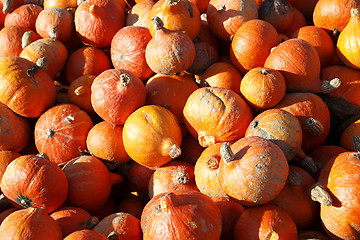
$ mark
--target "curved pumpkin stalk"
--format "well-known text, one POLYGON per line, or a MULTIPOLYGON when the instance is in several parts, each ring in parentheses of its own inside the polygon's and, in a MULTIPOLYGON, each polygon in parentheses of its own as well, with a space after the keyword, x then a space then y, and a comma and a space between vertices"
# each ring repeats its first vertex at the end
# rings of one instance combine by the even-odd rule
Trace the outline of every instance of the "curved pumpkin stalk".
POLYGON ((319 202, 322 205, 327 206, 331 206, 332 204, 332 199, 330 195, 324 188, 324 187, 319 184, 314 184, 310 189, 310 195, 312 200, 315 201, 319 202))

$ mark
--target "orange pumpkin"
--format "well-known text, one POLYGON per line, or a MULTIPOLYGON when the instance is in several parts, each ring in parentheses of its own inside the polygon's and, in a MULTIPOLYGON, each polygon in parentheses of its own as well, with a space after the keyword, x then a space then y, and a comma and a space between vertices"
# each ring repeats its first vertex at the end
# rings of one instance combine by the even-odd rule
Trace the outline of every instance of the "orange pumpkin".
POLYGON ((1 180, 3 175, 7 167, 12 161, 21 156, 22 155, 14 151, 1 150, 0 153, 0 182, 1 180))
POLYGON ((45 209, 47 213, 49 213, 60 207, 64 202, 67 197, 68 191, 68 181, 63 171, 54 163, 49 161, 43 157, 35 155, 23 155, 12 161, 7 167, 3 175, 1 183, 1 189, 5 196, 13 202, 14 206, 26 208, 32 207, 45 209), (29 185, 31 182, 31 188, 29 185))
POLYGON ((84 111, 90 115, 88 116, 94 116, 95 112, 93 107, 91 103, 91 86, 96 76, 92 75, 82 75, 74 80, 70 85, 67 92, 67 95, 69 99, 69 102, 77 106, 84 111))
POLYGON ((308 25, 304 15, 297 9, 294 7, 292 7, 293 16, 293 20, 289 27, 286 29, 285 29, 283 33, 287 36, 290 36, 296 31, 302 27, 306 26, 308 25))
POLYGON ((131 195, 125 198, 118 204, 116 208, 116 212, 124 212, 129 213, 135 217, 139 219, 141 218, 142 211, 146 203, 146 202, 141 199, 140 197, 132 194, 129 194, 131 195))
POLYGON ((356 151, 359 149, 355 149, 356 144, 360 144, 353 141, 357 141, 354 137, 360 136, 360 119, 358 119, 347 126, 341 134, 340 139, 340 146, 348 150, 349 151, 356 151))
POLYGON ((155 1, 151 0, 145 0, 135 4, 132 8, 129 9, 126 16, 126 21, 125 25, 128 26, 137 26, 144 27, 149 29, 151 25, 151 21, 149 16, 152 8, 155 3, 155 1))
POLYGON ((180 147, 182 139, 182 135, 180 126, 174 114, 173 114, 168 110, 162 107, 155 105, 147 105, 138 109, 129 116, 124 124, 123 133, 123 140, 126 152, 127 152, 131 159, 147 167, 152 168, 159 167, 169 162, 180 155, 181 151, 180 147))
POLYGON ((48 110, 43 114, 40 117, 37 121, 35 126, 34 135, 36 147, 40 153, 44 153, 49 157, 50 161, 60 164, 65 163, 76 157, 80 156, 80 153, 86 149, 86 138, 89 131, 93 126, 93 123, 90 117, 76 106, 72 104, 61 104, 53 107, 48 110))
POLYGON ((260 4, 259 9, 259 18, 269 23, 279 32, 283 32, 288 28, 289 28, 293 20, 293 16, 294 12, 292 10, 292 5, 286 0, 265 0, 260 4))
POLYGON ((200 75, 205 72, 208 68, 210 66, 216 62, 218 58, 218 51, 210 44, 206 42, 202 42, 197 40, 194 40, 194 44, 196 53, 195 54, 195 58, 193 63, 187 70, 186 68, 186 72, 192 74, 196 76, 200 75))
POLYGON ((76 8, 78 4, 77 5, 77 0, 44 0, 43 3, 43 5, 44 9, 53 8, 61 8, 65 9, 70 8, 76 8))
POLYGON ((72 233, 65 237, 64 240, 105 240, 109 239, 107 237, 92 230, 86 229, 82 230, 79 230, 72 233))
POLYGON ((36 30, 35 25, 36 19, 39 14, 43 9, 41 6, 34 4, 25 4, 15 9, 10 13, 6 15, 4 23, 4 27, 12 26, 16 25, 17 26, 26 28, 31 30, 35 32, 36 30))

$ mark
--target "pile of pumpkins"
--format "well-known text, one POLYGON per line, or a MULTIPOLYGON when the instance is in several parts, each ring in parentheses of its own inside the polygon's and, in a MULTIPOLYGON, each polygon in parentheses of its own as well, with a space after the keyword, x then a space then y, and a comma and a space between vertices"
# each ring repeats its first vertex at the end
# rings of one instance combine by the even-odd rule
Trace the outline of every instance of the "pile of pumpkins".
POLYGON ((360 0, 77 0, 0 0, 0 13, 0 239, 25 240, 103 240, 107 239, 136 240, 140 239, 199 240, 291 240, 360 239, 360 0))

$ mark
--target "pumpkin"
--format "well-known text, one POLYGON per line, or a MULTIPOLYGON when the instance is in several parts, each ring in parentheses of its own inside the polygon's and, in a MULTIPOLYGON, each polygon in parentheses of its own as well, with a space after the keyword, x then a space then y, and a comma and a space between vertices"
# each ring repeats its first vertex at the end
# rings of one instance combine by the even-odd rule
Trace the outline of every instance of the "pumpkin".
POLYGON ((292 240, 297 239, 297 230, 296 226, 294 222, 288 214, 283 210, 275 206, 270 204, 266 204, 261 206, 253 207, 246 210, 239 218, 237 222, 235 227, 234 240, 249 239, 273 239, 292 240))
POLYGON ((57 40, 64 44, 70 41, 75 33, 74 24, 74 19, 72 14, 68 11, 62 8, 47 8, 41 11, 36 19, 36 23, 35 25, 37 33, 43 38, 52 38, 53 33, 55 32, 57 40))
POLYGON ((88 0, 79 5, 76 9, 74 17, 75 29, 80 38, 85 45, 89 46, 100 47, 98 48, 108 47, 111 45, 111 41, 114 36, 125 24, 125 16, 124 11, 122 7, 117 1, 105 0, 88 0))
POLYGON ((181 145, 182 137, 180 126, 174 114, 173 114, 168 110, 160 106, 154 105, 148 105, 141 107, 132 113, 126 120, 123 130, 123 141, 126 151, 131 159, 149 168, 154 168, 159 167, 169 162, 176 157, 180 156, 181 152, 180 145, 181 145))
POLYGON ((15 159, 21 156, 21 154, 17 152, 14 151, 2 150, 0 152, 0 180, 1 180, 4 173, 6 169, 9 164, 10 163, 15 159))
POLYGON ((6 210, 1 212, 0 215, 0 224, 2 223, 4 219, 12 213, 18 210, 20 209, 18 209, 13 207, 11 208, 10 208, 6 210))
POLYGON ((145 197, 147 199, 149 195, 148 193, 148 189, 149 181, 152 175, 155 170, 153 170, 138 163, 134 161, 132 161, 132 163, 131 167, 128 172, 127 176, 127 180, 131 186, 141 197, 145 197))
POLYGON ((197 7, 200 13, 201 14, 205 12, 206 12, 208 5, 210 1, 211 0, 188 0, 191 2, 197 7))
POLYGON ((216 62, 207 68, 204 73, 200 75, 200 86, 207 87, 220 87, 224 88, 229 89, 240 95, 240 82, 242 81, 242 77, 240 73, 234 65, 230 63, 226 62, 216 62))
POLYGON ((88 116, 94 116, 95 112, 91 103, 91 86, 96 76, 92 75, 82 75, 74 80, 70 85, 67 92, 67 95, 69 99, 69 102, 77 106, 84 111, 90 115, 88 116))
POLYGON ((272 48, 278 45, 278 36, 277 32, 273 26, 269 23, 263 20, 256 19, 248 21, 241 26, 235 34, 232 40, 231 44, 230 53, 230 57, 231 61, 236 68, 242 73, 246 73, 251 69, 257 67, 263 67, 266 60, 272 48))
POLYGON ((337 52, 340 59, 343 62, 348 66, 355 69, 360 69, 360 61, 358 57, 360 52, 359 36, 355 34, 360 25, 360 8, 351 8, 351 16, 348 23, 345 27, 341 32, 337 41, 337 52))
POLYGON ((292 7, 293 16, 293 20, 289 27, 283 32, 286 36, 290 36, 296 31, 302 27, 306 26, 308 25, 304 15, 297 9, 294 7, 292 7))
POLYGON ((312 21, 313 17, 313 15, 314 9, 316 5, 319 0, 307 0, 303 1, 297 0, 290 0, 291 4, 301 12, 308 21, 312 21))
POLYGON ((178 158, 178 160, 190 163, 190 164, 195 165, 198 159, 204 150, 204 148, 200 146, 200 145, 196 138, 189 134, 184 137, 183 137, 181 146, 182 152, 182 153, 178 158))
POLYGON ((61 229, 54 219, 51 218, 47 213, 45 209, 39 208, 29 207, 29 208, 16 211, 9 215, 3 222, 0 227, 0 238, 4 239, 21 240, 43 239, 54 240, 63 240, 61 229))
POLYGON ((275 198, 280 192, 284 186, 289 173, 289 166, 286 158, 280 147, 268 140, 257 136, 251 136, 240 139, 231 145, 227 142, 223 143, 220 150, 221 158, 219 168, 221 184, 228 195, 240 201, 241 205, 252 206, 266 204, 275 198))
POLYGON ((66 164, 62 169, 68 179, 69 187, 68 195, 66 201, 68 205, 81 208, 91 213, 93 211, 105 204, 110 195, 112 185, 117 184, 122 182, 122 176, 118 174, 110 172, 104 164, 98 158, 91 156, 81 156, 66 163, 66 164))
POLYGON ((115 68, 127 70, 133 72, 140 80, 144 81, 154 74, 153 72, 147 64, 146 62, 145 55, 146 46, 152 37, 149 31, 146 27, 134 26, 128 26, 119 30, 112 39, 110 52, 112 63, 115 68))
POLYGON ((235 34, 242 24, 250 20, 258 18, 258 9, 255 0, 244 1, 238 0, 225 0, 227 1, 219 0, 210 0, 206 11, 207 15, 207 19, 210 28, 214 35, 220 39, 229 42, 231 38, 231 36, 235 34))
POLYGON ((260 4, 259 9, 259 18, 269 23, 279 32, 284 32, 291 24, 293 20, 293 16, 292 5, 286 0, 265 0, 260 4))
POLYGON ((142 240, 142 234, 140 224, 140 220, 132 215, 128 213, 122 212, 117 212, 106 217, 97 224, 93 230, 105 236, 109 236, 112 232, 112 236, 116 236, 118 238, 109 238, 112 239, 124 239, 142 240))
POLYGON ((207 21, 205 12, 201 16, 201 24, 200 31, 197 36, 196 39, 199 39, 199 41, 204 42, 206 42, 213 46, 218 50, 220 46, 220 39, 217 38, 212 32, 207 21))
POLYGON ((91 102, 95 112, 103 119, 111 123, 118 125, 123 125, 130 114, 145 104, 146 96, 146 90, 141 80, 133 73, 127 70, 121 69, 110 69, 103 72, 94 79, 91 88, 91 102))
POLYGON ((86 138, 89 131, 93 126, 93 122, 86 112, 83 111, 73 104, 61 104, 53 107, 48 110, 43 114, 40 117, 37 121, 35 127, 35 141, 36 147, 40 153, 44 153, 49 157, 50 161, 60 164, 67 162, 76 157, 80 156, 80 152, 86 150, 86 138))
POLYGON ((79 230, 72 233, 65 237, 64 240, 105 240, 109 239, 107 237, 92 230, 86 229, 82 230, 79 230))
POLYGON ((314 46, 319 56, 321 65, 322 68, 331 65, 335 64, 337 60, 337 56, 333 42, 331 38, 325 30, 319 27, 315 26, 304 26, 299 29, 289 36, 292 38, 297 38, 302 39, 308 42, 313 46, 314 46))
POLYGON ((222 223, 221 212, 213 200, 209 197, 195 190, 178 190, 174 192, 159 194, 152 198, 145 206, 141 218, 141 227, 144 240, 159 239, 169 239, 187 240, 203 239, 214 240, 220 238, 222 227, 222 223))
POLYGON ((194 170, 194 166, 189 163, 184 162, 175 160, 164 165, 156 169, 152 175, 149 181, 149 195, 150 199, 156 195, 168 192, 172 192, 179 189, 183 189, 198 190, 195 181, 194 170))
MULTIPOLYGON (((150 19, 156 16, 162 20, 164 28, 175 31, 180 31, 186 34, 189 38, 193 40, 198 34, 200 30, 201 20, 199 11, 195 4, 191 1, 185 0, 158 0, 154 5, 151 10, 149 14, 150 19)), ((151 24, 149 30, 152 36, 155 36, 156 28, 154 24, 151 24)))
POLYGON ((14 112, 22 116, 31 118, 38 117, 46 110, 55 103, 56 95, 56 89, 54 84, 49 75, 40 69, 37 65, 26 59, 19 57, 8 57, 0 62, 0 101, 8 106, 14 112))
POLYGON ((31 137, 31 130, 29 121, 27 119, 16 114, 4 104, 0 102, 0 127, 1 131, 0 138, 0 151, 4 151, 9 150, 14 152, 18 152, 26 147, 30 141, 31 137))
POLYGON ((127 197, 120 201, 116 208, 116 212, 125 212, 130 214, 139 219, 141 218, 142 211, 146 203, 142 199, 141 201, 140 197, 133 194, 129 194, 131 195, 127 197))
POLYGON ((88 150, 95 156, 101 159, 108 161, 115 161, 120 163, 124 163, 130 161, 130 158, 126 152, 124 146, 122 138, 123 126, 119 125, 115 125, 111 123, 105 121, 101 121, 92 127, 89 132, 86 139, 86 145, 88 150))
POLYGON ((321 66, 318 54, 313 46, 307 41, 300 39, 290 39, 280 44, 270 53, 265 62, 264 66, 270 68, 280 71, 286 82, 286 92, 312 92, 316 93, 321 91, 320 70, 321 66))
POLYGON ((241 81, 240 88, 240 92, 243 97, 249 104, 251 106, 256 109, 263 110, 268 109, 273 107, 281 101, 285 95, 286 88, 286 84, 284 79, 282 75, 279 71, 273 69, 262 67, 257 67, 252 69, 246 73, 241 81))
POLYGON ((30 208, 28 207, 44 208, 48 214, 49 213, 60 207, 64 203, 68 193, 68 181, 63 171, 54 163, 49 161, 43 157, 35 155, 23 155, 12 161, 7 167, 3 175, 1 183, 1 189, 5 196, 17 207, 30 208))
POLYGON ((188 98, 185 106, 183 110, 185 124, 191 135, 198 139, 199 142, 202 147, 207 147, 213 144, 226 141, 233 142, 244 136, 246 129, 253 118, 251 110, 248 104, 237 94, 231 90, 223 88, 209 87, 204 87, 194 91, 188 98))
POLYGON ((83 209, 75 207, 62 207, 51 213, 50 215, 57 223, 60 227, 62 234, 64 238, 73 232, 85 229, 92 229, 97 223, 98 225, 99 220, 97 217, 91 216, 88 212, 83 209))
POLYGON ((349 151, 356 151, 359 149, 355 149, 355 144, 357 143, 353 142, 357 140, 353 137, 360 136, 360 119, 358 119, 347 126, 341 134, 340 139, 340 146, 348 150, 349 151))
POLYGON ((1 1, 0 2, 0 10, 1 8, 0 15, 0 27, 2 27, 4 26, 4 22, 6 15, 12 11, 13 10, 17 8, 22 5, 23 5, 24 1, 22 0, 3 0, 1 1))
POLYGON ((36 31, 35 24, 37 18, 39 14, 43 9, 41 6, 34 4, 25 4, 21 6, 20 6, 12 11, 12 12, 6 15, 4 22, 4 27, 13 26, 17 26, 26 28, 35 32, 36 31))
POLYGON ((315 181, 310 174, 301 168, 296 166, 289 166, 289 174, 284 187, 281 191, 271 202, 275 205, 286 211, 294 221, 298 229, 305 229, 315 223, 318 218, 318 205, 314 203, 310 197, 309 192, 310 187, 315 184, 315 181))
POLYGON ((44 9, 53 8, 61 8, 65 9, 70 8, 76 8, 78 4, 77 5, 77 0, 44 0, 43 3, 43 5, 44 9))
POLYGON ((71 83, 77 78, 83 75, 93 75, 97 76, 104 71, 111 68, 111 62, 108 56, 102 50, 95 47, 81 47, 74 52, 70 55, 66 64, 65 71, 66 80, 71 83))
POLYGON ((359 162, 360 158, 358 152, 343 152, 336 157, 329 161, 321 171, 318 181, 310 190, 311 198, 320 203, 320 216, 325 230, 332 239, 357 239, 359 234, 358 227, 360 223, 359 215, 357 215, 359 198, 358 194, 360 183, 360 177, 358 173, 360 166, 359 162))
POLYGON ((350 10, 353 8, 360 8, 360 2, 355 0, 319 0, 316 4, 313 13, 313 21, 315 26, 323 28, 337 39, 337 37, 343 30, 347 24, 349 20, 351 15, 350 10))
POLYGON ((189 68, 193 64, 196 52, 195 47, 190 37, 184 33, 180 31, 172 30, 165 28, 163 22, 159 17, 156 16, 151 19, 155 32, 153 37, 148 43, 146 47, 145 54, 146 61, 148 65, 155 73, 170 74, 174 74, 179 73, 184 70, 189 68))
POLYGON ((301 125, 303 134, 301 147, 305 153, 307 153, 325 143, 330 131, 330 113, 328 108, 325 102, 317 95, 313 93, 289 93, 284 96, 280 103, 274 107, 277 108, 282 109, 290 113, 298 119, 301 125))
POLYGON ((128 26, 137 26, 144 27, 149 29, 151 25, 150 16, 149 18, 151 8, 152 8, 155 3, 153 0, 146 0, 136 3, 132 8, 131 7, 127 13, 125 21, 125 25, 128 26))
POLYGON ((330 240, 330 238, 324 234, 320 232, 312 230, 303 230, 298 232, 298 240, 330 240))
POLYGON ((42 38, 31 43, 24 48, 21 52, 19 56, 26 59, 30 60, 32 62, 36 63, 39 59, 44 58, 44 63, 41 67, 42 70, 49 74, 49 75, 53 80, 59 77, 60 73, 64 67, 66 63, 68 56, 68 52, 65 46, 61 42, 56 39, 46 38, 42 38))
POLYGON ((218 58, 218 51, 210 44, 206 42, 202 42, 197 40, 194 40, 195 52, 196 50, 195 58, 193 63, 187 70, 186 68, 186 72, 195 75, 200 75, 205 72, 208 68, 210 66, 216 62, 218 58))
POLYGON ((234 231, 237 221, 241 215, 245 210, 243 206, 236 200, 232 198, 228 197, 214 197, 211 199, 215 202, 219 209, 221 213, 222 219, 222 231, 220 240, 221 239, 234 239, 234 231))
POLYGON ((180 125, 184 125, 183 114, 183 109, 189 96, 196 90, 199 88, 195 82, 193 76, 188 74, 170 75, 160 74, 156 74, 147 80, 145 87, 146 91, 146 105, 158 105, 163 107, 171 111, 176 117, 180 125))

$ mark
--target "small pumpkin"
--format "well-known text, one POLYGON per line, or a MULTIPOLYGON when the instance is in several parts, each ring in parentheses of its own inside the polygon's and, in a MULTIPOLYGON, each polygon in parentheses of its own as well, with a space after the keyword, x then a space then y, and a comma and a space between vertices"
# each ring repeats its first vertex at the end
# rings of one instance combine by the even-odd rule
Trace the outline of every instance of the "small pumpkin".
POLYGON ((79 5, 78 4, 77 0, 44 0, 43 3, 43 5, 44 9, 53 8, 61 8, 65 9, 70 8, 75 8, 79 5))
POLYGON ((286 29, 285 29, 283 33, 287 36, 289 37, 290 36, 296 31, 302 27, 307 26, 307 21, 305 17, 299 10, 294 7, 292 7, 293 16, 293 20, 289 27, 286 29))
POLYGON ((88 116, 94 116, 95 112, 91 103, 91 86, 96 76, 92 75, 82 75, 74 80, 70 85, 67 91, 67 95, 70 103, 71 103, 77 106, 84 111, 90 115, 88 116))
POLYGON ((201 41, 196 39, 196 40, 192 41, 194 42, 195 50, 196 52, 194 61, 192 65, 187 69, 186 68, 186 72, 192 74, 196 76, 200 75, 205 72, 208 68, 210 66, 216 62, 218 58, 218 52, 216 48, 212 45, 206 42, 201 42, 201 41))
POLYGON ((155 170, 153 170, 138 163, 134 161, 132 161, 132 163, 131 167, 128 172, 127 176, 126 176, 128 181, 131 186, 141 197, 145 197, 147 199, 149 195, 148 192, 148 187, 149 181, 152 175, 155 170))
POLYGON ((180 126, 174 114, 173 114, 168 110, 160 106, 154 105, 148 105, 141 107, 135 111, 126 119, 123 130, 123 140, 126 152, 127 152, 131 159, 147 167, 152 168, 159 167, 169 162, 180 155, 181 151, 180 147, 182 139, 182 135, 180 126))
POLYGON ((259 9, 259 18, 266 21, 272 25, 278 32, 284 32, 291 24, 293 20, 293 16, 292 5, 286 0, 265 0, 260 4, 259 9))
POLYGON ((21 6, 20 6, 12 11, 12 12, 6 15, 4 22, 4 27, 12 26, 16 25, 17 26, 26 28, 31 30, 35 32, 36 30, 35 25, 36 19, 39 14, 43 9, 41 6, 34 4, 25 4, 21 6))
POLYGON ((72 233, 65 237, 64 240, 108 240, 108 238, 107 237, 92 230, 86 229, 82 230, 79 230, 72 233))
POLYGON ((30 208, 28 207, 43 208, 48 214, 58 208, 64 203, 68 193, 68 181, 63 171, 54 163, 42 157, 35 155, 23 155, 12 161, 7 167, 3 175, 1 183, 1 189, 5 196, 12 201, 13 205, 17 207, 30 208))
POLYGON ((128 26, 137 26, 144 27, 149 29, 151 25, 151 21, 149 16, 152 8, 155 3, 155 1, 151 0, 145 0, 137 3, 131 8, 128 11, 126 15, 126 21, 125 25, 128 26))
POLYGON ((324 233, 312 230, 303 230, 298 232, 298 240, 330 240, 330 238, 326 235, 324 233))
POLYGON ((348 150, 349 151, 356 151, 359 149, 355 149, 357 143, 358 145, 359 143, 353 141, 359 141, 355 138, 358 136, 360 136, 360 119, 358 119, 347 126, 341 134, 340 139, 340 146, 348 150))

